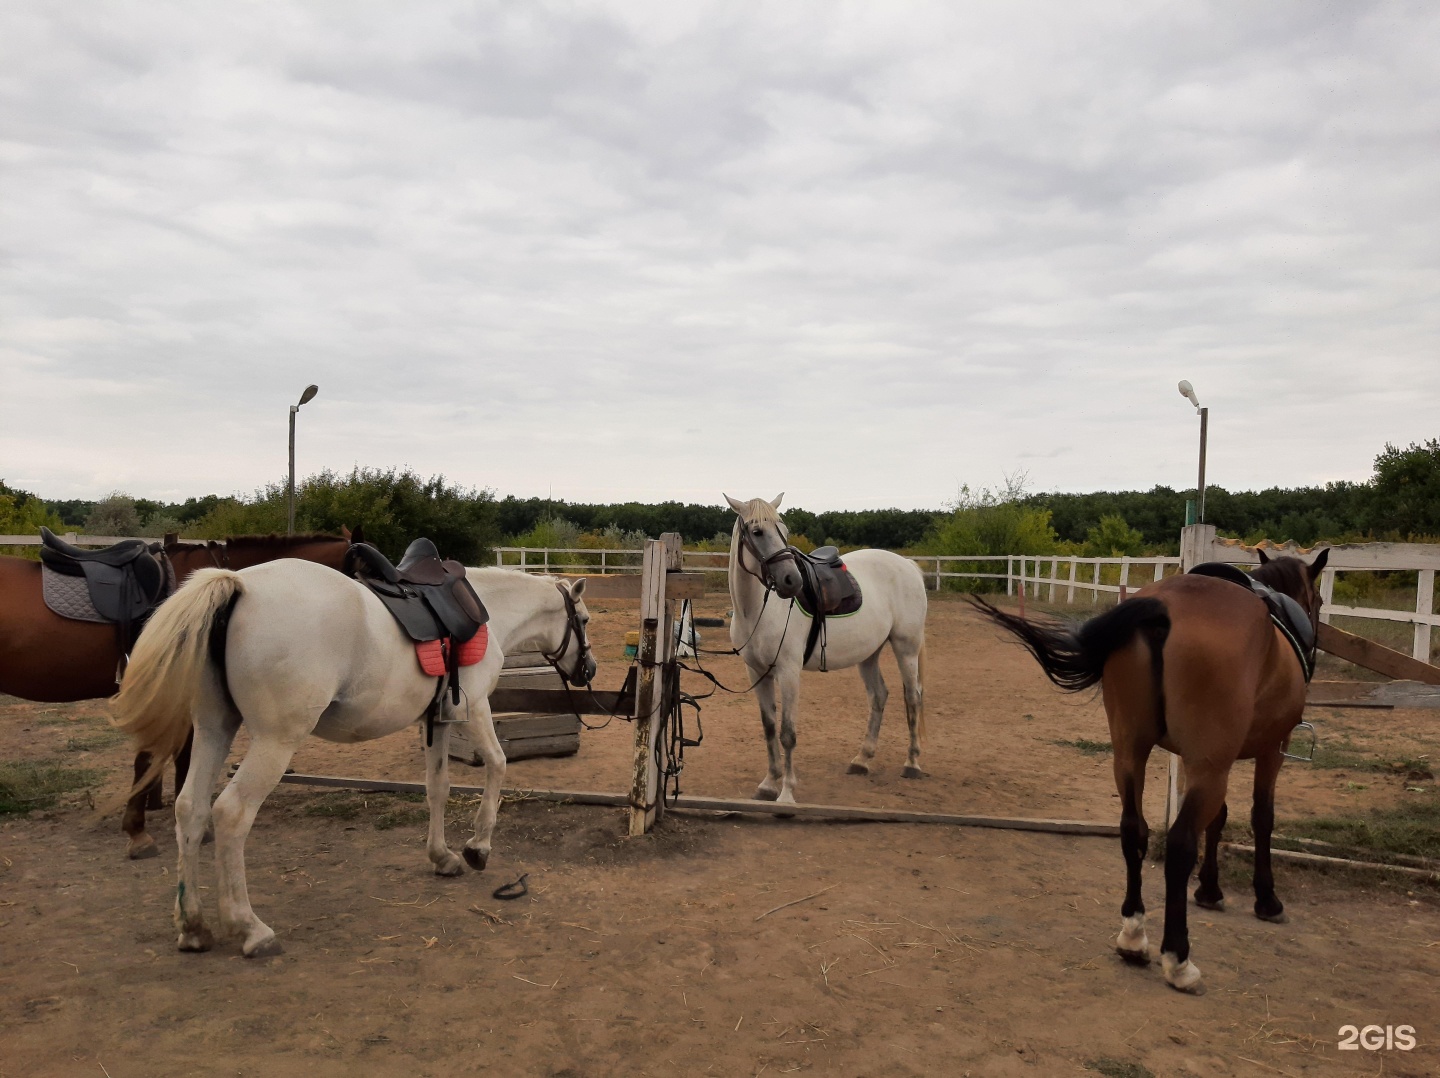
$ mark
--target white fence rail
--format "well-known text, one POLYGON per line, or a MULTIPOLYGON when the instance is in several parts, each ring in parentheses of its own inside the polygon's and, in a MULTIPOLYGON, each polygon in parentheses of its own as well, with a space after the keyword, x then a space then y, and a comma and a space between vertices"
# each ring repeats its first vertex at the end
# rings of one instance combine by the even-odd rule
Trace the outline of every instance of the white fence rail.
MULTIPOLYGON (((1117 602, 1130 591, 1179 572, 1187 554, 1191 565, 1210 560, 1251 565, 1259 563, 1254 549, 1215 536, 1213 526, 1203 525, 1185 539, 1195 547, 1176 557, 985 556, 912 555, 932 590, 939 590, 945 580, 974 579, 1005 581, 1006 595, 1024 595, 1051 603, 1074 604, 1077 600, 1097 603, 1102 595, 1114 595, 1117 602), (1102 576, 1119 577, 1116 583, 1102 582, 1102 576), (1105 572, 1105 567, 1119 567, 1116 573, 1105 572)), ((1435 571, 1440 567, 1440 547, 1421 544, 1375 543, 1333 546, 1321 583, 1323 621, 1342 616, 1413 624, 1413 657, 1429 662, 1431 627, 1440 626, 1440 616, 1434 612, 1435 571), (1414 611, 1337 605, 1333 601, 1335 572, 1417 570, 1418 586, 1414 611)), ((634 573, 640 570, 641 551, 582 548, 542 548, 496 547, 496 566, 546 573, 634 573)), ((685 570, 724 573, 728 567, 728 551, 684 551, 685 570)))

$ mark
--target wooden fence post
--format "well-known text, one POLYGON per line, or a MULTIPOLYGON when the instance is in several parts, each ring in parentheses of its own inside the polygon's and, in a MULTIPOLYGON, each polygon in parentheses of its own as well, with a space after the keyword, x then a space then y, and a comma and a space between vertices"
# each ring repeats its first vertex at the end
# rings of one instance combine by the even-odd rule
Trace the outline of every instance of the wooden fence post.
POLYGON ((668 603, 665 598, 668 547, 660 540, 646 540, 641 575, 640 634, 634 732, 633 781, 630 795, 629 834, 634 837, 648 833, 663 812, 663 793, 656 761, 656 744, 662 720, 663 693, 662 664, 668 656, 671 631, 668 603))
POLYGON ((1066 599, 1067 604, 1074 604, 1078 558, 1075 556, 1071 556, 1070 561, 1068 582, 1069 582, 1066 599))
MULTIPOLYGON (((1418 589, 1416 610, 1417 614, 1426 615, 1433 613, 1433 600, 1435 581, 1435 569, 1423 569, 1418 572, 1418 589)), ((1431 625, 1427 622, 1417 621, 1414 626, 1413 657, 1421 662, 1430 663, 1431 625)))

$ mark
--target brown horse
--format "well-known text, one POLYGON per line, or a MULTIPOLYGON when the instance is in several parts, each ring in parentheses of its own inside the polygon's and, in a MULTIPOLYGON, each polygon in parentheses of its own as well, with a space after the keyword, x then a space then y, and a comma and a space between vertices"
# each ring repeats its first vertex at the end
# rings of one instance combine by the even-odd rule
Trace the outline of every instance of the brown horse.
MULTIPOLYGON (((43 603, 41 563, 16 557, 0 556, 0 692, 35 701, 64 702, 112 696, 116 690, 116 671, 120 656, 114 625, 65 619, 54 613, 43 603)), ((352 539, 348 531, 341 537, 321 535, 236 537, 223 541, 167 543, 164 548, 179 583, 200 567, 239 568, 287 557, 319 562, 339 570, 352 539)), ((161 807, 159 779, 129 799, 121 826, 130 839, 130 858, 153 857, 158 851, 152 838, 145 831, 145 809, 161 807)), ((175 760, 177 792, 183 784, 188 767, 189 741, 175 760)), ((149 770, 150 756, 141 752, 134 761, 137 780, 149 770)))
MULTIPOLYGON (((1150 834, 1142 810, 1146 762, 1156 745, 1182 757, 1187 787, 1165 847, 1165 913, 1161 955, 1165 979, 1173 988, 1197 994, 1203 991, 1200 971, 1190 959, 1185 889, 1196 864, 1201 831, 1208 836, 1195 899, 1203 908, 1223 910, 1216 849, 1227 816, 1226 795, 1230 771, 1236 759, 1255 759, 1253 807, 1255 915, 1265 921, 1284 922, 1283 906, 1275 894, 1270 852, 1276 782, 1291 733, 1302 717, 1314 651, 1304 643, 1304 627, 1289 631, 1271 617, 1271 607, 1254 591, 1222 577, 1237 572, 1206 565, 1196 572, 1155 582, 1115 608, 1076 627, 1032 623, 974 599, 977 609, 1019 638, 1058 687, 1073 692, 1100 683, 1113 745, 1115 778, 1122 802, 1121 839, 1128 877, 1117 950, 1128 962, 1149 963, 1140 873, 1150 834)), ((1262 551, 1253 579, 1296 601, 1309 621, 1312 642, 1321 604, 1317 584, 1329 553, 1323 550, 1311 565, 1291 556, 1269 560, 1262 551)))

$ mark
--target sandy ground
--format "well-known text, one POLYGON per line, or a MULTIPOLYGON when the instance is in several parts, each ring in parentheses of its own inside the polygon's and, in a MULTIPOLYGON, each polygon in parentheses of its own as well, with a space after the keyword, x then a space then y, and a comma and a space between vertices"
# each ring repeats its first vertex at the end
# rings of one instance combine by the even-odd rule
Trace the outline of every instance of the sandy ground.
MULTIPOLYGON (((863 825, 672 814, 653 837, 624 839, 622 811, 533 802, 506 803, 487 872, 438 880, 424 855, 420 804, 282 785, 262 809, 247 850, 252 901, 286 948, 281 957, 247 962, 231 940, 207 955, 177 954, 170 922, 174 877, 171 811, 151 814, 161 859, 125 862, 116 804, 128 770, 127 745, 105 738, 103 702, 59 707, 0 700, 0 748, 11 758, 57 758, 104 771, 104 785, 55 809, 0 821, 0 1075, 408 1074, 984 1075, 1151 1074, 1436 1074, 1440 1060, 1440 911, 1434 892, 1368 877, 1277 867, 1289 925, 1253 919, 1244 864, 1226 864, 1229 913, 1191 910, 1192 944, 1210 991, 1196 999, 1166 989, 1157 967, 1128 968, 1113 953, 1124 868, 1116 840, 913 825, 863 825), (1343 1025, 1414 1025, 1420 1044, 1414 1051, 1336 1051, 1343 1025), (531 895, 510 904, 492 899, 492 888, 528 871, 531 895)), ((797 755, 804 801, 1112 821, 1118 813, 1108 758, 1055 742, 1109 738, 1098 699, 1057 694, 1030 660, 951 598, 939 599, 929 616, 927 779, 904 780, 903 706, 892 661, 890 718, 871 777, 844 774, 862 734, 867 702, 854 670, 804 678, 797 755)), ((684 792, 747 797, 763 774, 764 750, 753 699, 719 695, 704 703, 704 744, 687 755, 684 792)), ((1418 796, 1405 776, 1288 767, 1280 780, 1281 818, 1383 805, 1418 796)), ((512 763, 508 786, 619 791, 628 787, 629 726, 585 733, 578 757, 512 763)), ((1436 711, 1318 711, 1321 733, 1389 756, 1434 753, 1436 711)), ((414 737, 400 735, 362 747, 311 742, 294 760, 298 771, 417 780, 424 776, 414 737)), ((593 608, 602 685, 618 684, 633 604, 593 608)), ((1232 778, 1232 817, 1248 816, 1248 765, 1232 778)), ((1160 819, 1163 766, 1153 761, 1146 812, 1160 819)), ((746 684, 735 659, 708 663, 728 684, 746 684)), ((1150 866, 1146 885, 1152 915, 1161 905, 1161 873, 1150 866)), ((459 846, 471 807, 455 802, 450 837, 459 846)), ((481 772, 456 764, 455 781, 479 782, 481 772)), ((706 645, 725 646, 725 630, 710 630, 706 645)), ((724 611, 718 595, 701 612, 724 611)))

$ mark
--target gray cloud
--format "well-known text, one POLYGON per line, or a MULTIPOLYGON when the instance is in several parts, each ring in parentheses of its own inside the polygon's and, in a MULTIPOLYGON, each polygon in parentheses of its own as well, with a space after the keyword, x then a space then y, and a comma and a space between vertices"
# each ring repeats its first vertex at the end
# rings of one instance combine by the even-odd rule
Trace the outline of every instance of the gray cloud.
POLYGON ((1191 483, 1196 427, 1173 383, 1188 376, 1212 411, 1211 478, 1233 488, 1363 477, 1381 444, 1433 436, 1440 383, 1437 244, 1440 13, 1416 4, 783 6, 495 5, 259 9, 157 4, 69 9, 32 0, 0 14, 0 476, 59 498, 127 489, 165 497, 252 488, 284 470, 285 410, 306 381, 323 388, 300 418, 301 468, 403 464, 507 492, 587 499, 697 499, 785 488, 796 505, 939 505, 961 479, 984 485, 1024 464, 1039 488, 1091 489, 1191 483))

